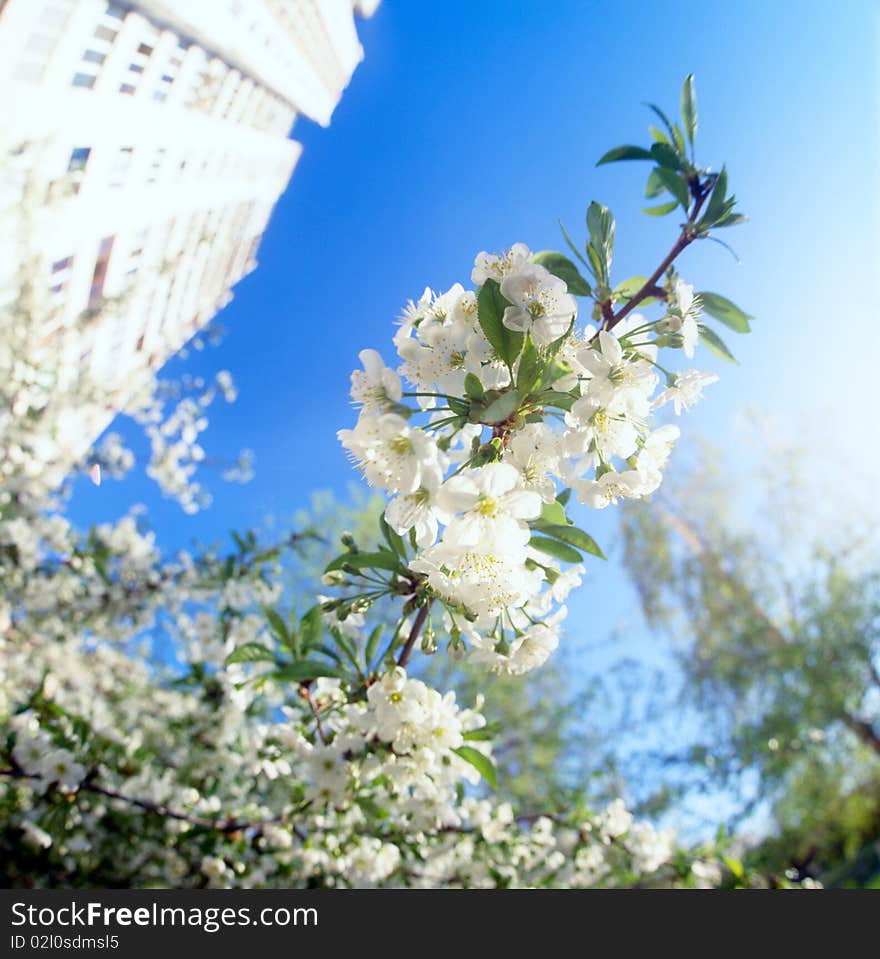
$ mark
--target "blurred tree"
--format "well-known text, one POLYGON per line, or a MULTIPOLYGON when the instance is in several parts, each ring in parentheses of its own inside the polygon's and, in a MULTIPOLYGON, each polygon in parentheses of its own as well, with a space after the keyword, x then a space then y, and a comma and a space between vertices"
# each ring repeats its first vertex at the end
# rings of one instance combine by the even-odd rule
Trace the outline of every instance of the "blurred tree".
POLYGON ((768 871, 792 870, 836 884, 866 884, 880 876, 880 572, 875 527, 857 517, 852 496, 842 487, 817 494, 812 481, 836 482, 828 472, 807 474, 796 451, 770 447, 765 464, 742 480, 720 470, 720 453, 704 447, 687 483, 672 478, 650 510, 636 503, 623 512, 625 560, 638 591, 648 624, 673 638, 685 681, 678 707, 693 706, 698 717, 697 740, 683 757, 694 773, 740 798, 740 819, 759 808, 770 811, 771 835, 750 852, 752 864, 768 871), (820 505, 832 503, 832 522, 822 521, 820 505))

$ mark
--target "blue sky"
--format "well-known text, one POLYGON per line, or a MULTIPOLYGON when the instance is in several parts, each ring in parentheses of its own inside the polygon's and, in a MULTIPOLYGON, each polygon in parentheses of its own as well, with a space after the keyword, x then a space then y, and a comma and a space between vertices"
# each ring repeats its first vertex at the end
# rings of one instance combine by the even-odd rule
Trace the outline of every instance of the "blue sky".
MULTIPOLYGON (((700 8, 690 2, 420 3, 385 0, 372 20, 358 24, 366 55, 327 130, 301 120, 293 131, 306 150, 265 236, 256 273, 243 282, 220 320, 229 332, 220 347, 169 364, 169 372, 232 370, 241 392, 237 404, 216 407, 204 442, 210 453, 233 453, 244 445, 256 451, 256 480, 242 488, 208 476, 216 501, 209 511, 189 519, 142 479, 77 489, 72 514, 82 521, 112 518, 136 501, 146 502, 160 541, 170 548, 294 513, 317 487, 343 492, 354 478, 334 435, 354 419, 347 399, 348 377, 362 347, 376 347, 391 359, 392 322, 408 298, 468 279, 474 254, 523 240, 534 249, 561 248, 557 217, 580 239, 588 201, 604 201, 617 216, 616 278, 650 273, 674 240, 675 219, 642 216, 645 163, 594 167, 602 152, 621 143, 648 141, 646 99, 677 113, 681 80, 695 72, 700 114, 698 159, 717 168, 724 162, 750 224, 727 232, 742 261, 739 265, 717 244, 702 243, 684 255, 679 268, 699 288, 724 293, 756 317, 752 336, 724 335, 742 364, 729 367, 704 354, 699 365, 723 375, 683 428, 737 441, 738 413, 746 403, 780 416, 809 439, 819 469, 829 443, 854 467, 878 466, 865 440, 876 431, 878 322, 878 119, 880 6, 870 0, 848 0, 846 4, 759 2, 700 8)), ((584 587, 569 622, 573 645, 605 638, 612 626, 628 621, 632 598, 615 563, 607 565, 584 587)), ((611 510, 579 517, 601 542, 612 542, 615 521, 611 510)), ((641 634, 623 645, 650 658, 652 645, 641 634)))

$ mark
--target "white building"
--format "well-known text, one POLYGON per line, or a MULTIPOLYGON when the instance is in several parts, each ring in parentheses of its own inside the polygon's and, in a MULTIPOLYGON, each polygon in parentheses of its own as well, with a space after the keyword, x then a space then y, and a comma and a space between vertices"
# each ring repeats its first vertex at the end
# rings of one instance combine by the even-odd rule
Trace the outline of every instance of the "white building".
POLYGON ((289 180, 302 148, 288 136, 299 113, 326 125, 363 52, 357 38, 353 14, 370 16, 379 0, 0 0, 0 219, 0 302, 15 298, 25 266, 46 286, 47 310, 41 320, 47 350, 65 356, 68 376, 92 379, 100 385, 101 401, 84 409, 78 425, 56 438, 70 460, 81 455, 138 387, 229 300, 231 287, 254 267, 256 250, 273 208, 289 180))

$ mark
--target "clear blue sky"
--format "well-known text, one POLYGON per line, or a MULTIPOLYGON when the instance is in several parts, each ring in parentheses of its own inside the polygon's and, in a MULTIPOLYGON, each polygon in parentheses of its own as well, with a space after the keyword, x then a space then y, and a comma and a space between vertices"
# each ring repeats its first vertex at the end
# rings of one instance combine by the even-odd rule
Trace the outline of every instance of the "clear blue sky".
MULTIPOLYGON (((746 402, 807 424, 817 453, 833 438, 855 462, 865 460, 865 435, 876 435, 878 320, 878 66, 880 59, 880 4, 867 0, 838 4, 757 0, 701 7, 690 2, 447 2, 432 4, 385 0, 372 20, 358 24, 366 55, 327 130, 301 120, 293 131, 306 150, 265 236, 256 273, 243 282, 220 319, 229 332, 221 346, 169 366, 207 374, 229 367, 241 390, 237 404, 215 408, 205 444, 210 453, 233 453, 244 445, 256 451, 256 480, 243 488, 209 477, 216 504, 204 514, 189 519, 142 480, 78 487, 73 514, 83 520, 116 517, 135 500, 147 503, 161 542, 171 548, 295 512, 317 487, 344 491, 353 478, 334 433, 354 419, 347 399, 348 377, 362 347, 378 347, 390 360, 392 323, 407 298, 468 279, 474 253, 524 241, 534 249, 561 248, 557 216, 580 238, 587 203, 598 198, 618 216, 616 278, 651 272, 674 238, 674 218, 654 219, 640 214, 646 164, 593 165, 605 150, 620 143, 648 141, 646 99, 677 113, 680 82, 689 71, 696 74, 700 116, 698 160, 729 169, 731 184, 752 222, 727 233, 743 263, 710 242, 686 252, 680 268, 698 287, 724 293, 757 317, 751 337, 725 336, 742 363, 732 368, 701 355, 699 364, 724 376, 683 427, 723 438, 746 402)), ((632 600, 616 564, 608 565, 574 605, 569 630, 572 644, 602 638, 628 615, 632 600)), ((615 521, 611 511, 581 517, 601 542, 612 541, 615 521)))

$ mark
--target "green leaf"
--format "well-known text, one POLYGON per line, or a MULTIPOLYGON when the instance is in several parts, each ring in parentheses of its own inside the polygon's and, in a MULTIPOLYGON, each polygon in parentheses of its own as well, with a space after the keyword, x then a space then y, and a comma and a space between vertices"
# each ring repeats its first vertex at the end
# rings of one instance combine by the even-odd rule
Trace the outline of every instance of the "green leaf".
POLYGON ((302 682, 322 677, 346 679, 350 675, 346 670, 329 664, 314 660, 303 660, 298 662, 289 664, 271 673, 269 677, 280 681, 291 681, 302 682))
POLYGON ((599 284, 605 283, 607 270, 601 255, 594 247, 591 242, 586 249, 587 254, 590 261, 590 266, 594 276, 599 284))
POLYGON ((316 605, 306 612, 300 620, 300 644, 303 652, 307 652, 319 643, 324 631, 324 622, 322 610, 320 605, 316 605))
POLYGON ((679 174, 670 169, 664 168, 659 168, 657 172, 666 189, 672 194, 687 213, 691 198, 689 189, 687 185, 679 174))
POLYGON ((380 550, 376 552, 362 553, 347 552, 342 554, 327 565, 324 572, 330 572, 348 565, 358 570, 371 568, 395 571, 399 569, 400 565, 398 558, 388 550, 380 550))
POLYGON ((517 411, 521 400, 518 390, 514 389, 503 394, 491 403, 482 413, 480 422, 492 425, 506 421, 517 411))
POLYGON ((590 296, 592 291, 590 286, 580 274, 576 265, 567 256, 555 251, 545 250, 534 254, 533 261, 545 267, 551 273, 564 281, 567 285, 568 291, 577 296, 590 296))
POLYGON ((516 383, 517 391, 521 396, 527 396, 539 383, 544 367, 542 360, 528 333, 519 360, 516 383))
POLYGON ((671 145, 671 141, 667 135, 652 125, 649 125, 649 131, 654 141, 657 142, 666 143, 671 145))
POLYGON ((672 136, 672 124, 664 112, 657 106, 651 103, 644 104, 650 108, 661 120, 671 136, 672 136))
MULTIPOLYGON (((629 300, 640 291, 647 281, 647 278, 642 276, 635 276, 627 279, 616 286, 613 291, 613 295, 619 299, 629 300)), ((673 202, 673 206, 678 205, 673 202)))
POLYGON ((602 278, 607 281, 612 266, 615 232, 615 221, 613 215, 607 207, 592 200, 587 211, 586 220, 592 246, 599 257, 602 270, 602 278))
POLYGON ((656 167, 650 173, 647 180, 645 190, 645 196, 648 198, 653 198, 661 194, 665 188, 657 173, 656 167))
POLYGON ((571 488, 567 488, 557 496, 557 502, 564 507, 568 502, 570 498, 572 492, 571 488))
POLYGON ((497 776, 495 766, 489 758, 479 751, 470 746, 464 746, 452 749, 458 756, 473 766, 492 789, 497 789, 497 776))
POLYGON ((551 525, 540 528, 542 533, 576 547, 599 558, 606 559, 605 555, 592 537, 582 530, 570 525, 551 525))
POLYGON ((721 338, 712 330, 704 326, 700 326, 700 337, 709 349, 719 357, 730 362, 737 363, 735 358, 721 338))
POLYGON ((716 221, 729 213, 725 208, 727 185, 727 177, 726 168, 723 167, 716 180, 709 202, 701 219, 702 223, 708 226, 712 226, 716 221))
POLYGON ((385 627, 380 623, 371 631, 365 647, 365 663, 368 669, 371 667, 375 655, 385 627))
POLYGON ((244 553, 248 551, 248 547, 247 544, 237 532, 231 530, 231 535, 236 544, 241 552, 244 553))
POLYGON ((284 620, 278 612, 265 606, 263 610, 269 624, 271 632, 280 642, 289 647, 291 646, 291 638, 286 624, 284 620))
POLYGON ((574 244, 563 223, 560 218, 558 221, 560 229, 567 244, 574 254, 581 262, 585 266, 589 268, 589 265, 583 255, 574 244))
POLYGON ((502 322, 505 310, 510 305, 500 292, 499 284, 494 279, 487 279, 479 290, 477 301, 479 325, 491 345, 499 357, 510 368, 519 354, 523 341, 523 334, 507 329, 502 322))
POLYGON ((547 537, 532 535, 529 543, 532 547, 567 563, 580 563, 583 558, 579 552, 567 544, 556 539, 552 539, 547 537))
POLYGON ((686 158, 687 152, 683 135, 679 126, 675 124, 672 131, 673 137, 673 141, 676 151, 682 158, 686 158))
POLYGON ((748 216, 743 214, 732 214, 724 216, 711 225, 714 230, 715 229, 731 227, 748 221, 748 216))
POLYGON ((625 145, 613 149, 604 154, 601 159, 597 162, 597 166, 607 163, 629 160, 651 160, 652 158, 650 151, 640 147, 631 145, 625 145))
POLYGON ((464 383, 466 395, 471 399, 481 399, 484 394, 484 389, 480 380, 474 373, 467 373, 465 377, 464 383))
POLYGON ((681 94, 681 110, 682 120, 689 143, 693 147, 698 126, 697 109, 694 75, 689 73, 683 84, 681 94))
POLYGON ((651 152, 654 159, 658 164, 660 169, 669 169, 675 171, 679 171, 682 165, 680 156, 675 149, 668 144, 660 143, 654 143, 651 148, 651 152))
POLYGON ((540 520, 541 524, 552 525, 566 525, 568 521, 565 513, 564 506, 558 500, 551 503, 544 503, 541 509, 540 520))
POLYGON ((380 529, 383 536, 391 549, 402 559, 407 560, 407 551, 402 537, 394 530, 389 526, 383 512, 379 518, 380 529))
POLYGON ((500 723, 496 722, 492 722, 482 727, 462 733, 462 738, 467 741, 485 741, 490 740, 496 737, 500 731, 500 723))
POLYGON ((698 292, 698 296, 704 312, 719 320, 731 329, 739 333, 748 333, 751 329, 749 321, 753 318, 738 307, 730 300, 720 295, 709 292, 698 292))
POLYGON ((657 206, 644 208, 642 210, 643 213, 654 216, 663 216, 675 210, 679 205, 679 200, 674 200, 667 203, 661 204, 657 206))
POLYGON ((276 656, 271 650, 261 644, 254 642, 249 642, 241 645, 231 652, 225 659, 225 665, 231 665, 237 663, 244 663, 265 661, 272 662, 276 662, 276 656))
POLYGON ((575 398, 570 393, 552 390, 546 390, 540 394, 539 398, 542 405, 547 406, 555 407, 569 411, 575 400, 575 398))

